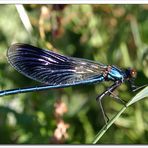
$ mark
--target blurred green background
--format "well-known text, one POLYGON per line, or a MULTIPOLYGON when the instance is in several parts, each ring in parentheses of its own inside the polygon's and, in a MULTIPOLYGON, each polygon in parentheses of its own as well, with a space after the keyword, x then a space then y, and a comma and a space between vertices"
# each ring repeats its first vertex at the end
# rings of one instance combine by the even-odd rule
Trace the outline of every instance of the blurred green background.
MULTIPOLYGON (((136 80, 136 84, 140 85, 148 83, 148 5, 37 5, 34 4, 30 5, 17 6, 13 5, 0 5, 0 90, 40 85, 42 85, 22 75, 12 68, 7 61, 6 52, 10 45, 15 42, 27 43, 41 48, 52 49, 57 52, 62 54, 102 62, 100 63, 115 65, 122 68, 133 67, 137 70, 138 74, 136 80)), ((113 83, 105 82, 100 84, 82 86, 78 86, 62 89, 58 89, 7 96, 0 98, 0 144, 44 144, 55 143, 78 144, 91 144, 95 136, 104 124, 100 109, 95 99, 97 95, 103 91, 113 83), (62 116, 56 115, 55 101, 59 100, 64 103, 67 109, 62 116), (58 134, 56 132, 59 119, 65 123, 61 128, 64 130, 62 139, 57 139, 58 134)), ((99 141, 98 144, 148 144, 148 101, 145 99, 128 108, 115 123, 110 128, 99 141)), ((117 103, 107 96, 103 102, 107 114, 111 119, 123 106, 117 103)), ((128 85, 124 84, 114 92, 127 101, 135 95, 130 89, 128 85)))

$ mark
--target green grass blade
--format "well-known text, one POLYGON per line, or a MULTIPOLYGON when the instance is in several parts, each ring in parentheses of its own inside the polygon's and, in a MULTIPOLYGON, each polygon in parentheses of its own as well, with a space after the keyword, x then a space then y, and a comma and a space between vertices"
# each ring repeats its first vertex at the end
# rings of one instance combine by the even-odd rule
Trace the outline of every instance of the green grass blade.
POLYGON ((140 100, 146 97, 148 97, 148 87, 145 88, 141 91, 127 103, 126 106, 123 107, 110 121, 105 125, 104 126, 98 133, 95 137, 92 143, 95 144, 99 141, 99 140, 106 132, 109 128, 118 118, 126 109, 127 107, 140 100))
POLYGON ((99 141, 99 139, 105 134, 103 133, 107 133, 106 132, 109 128, 116 120, 122 113, 126 108, 127 107, 123 107, 118 113, 119 114, 117 114, 105 125, 103 127, 96 136, 93 141, 93 145, 94 144, 98 143, 96 142, 99 141))
POLYGON ((129 106, 138 101, 146 97, 148 97, 148 87, 145 88, 141 91, 127 103, 127 106, 129 106))

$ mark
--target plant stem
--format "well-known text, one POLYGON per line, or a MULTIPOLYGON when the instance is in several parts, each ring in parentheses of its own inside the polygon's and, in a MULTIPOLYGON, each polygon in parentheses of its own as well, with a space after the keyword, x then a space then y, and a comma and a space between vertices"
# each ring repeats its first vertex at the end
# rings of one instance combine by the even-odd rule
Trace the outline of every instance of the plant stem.
POLYGON ((93 141, 93 144, 96 144, 97 142, 104 134, 115 121, 125 110, 127 108, 124 106, 111 120, 104 126, 96 136, 93 141))

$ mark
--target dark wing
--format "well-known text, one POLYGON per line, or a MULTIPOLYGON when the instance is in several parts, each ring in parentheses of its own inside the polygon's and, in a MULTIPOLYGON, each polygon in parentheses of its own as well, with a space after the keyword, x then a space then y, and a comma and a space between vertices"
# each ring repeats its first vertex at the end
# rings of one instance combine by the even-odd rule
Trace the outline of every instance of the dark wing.
POLYGON ((8 50, 7 54, 8 60, 13 67, 18 71, 24 75, 30 78, 40 82, 43 83, 50 85, 57 85, 68 84, 73 85, 81 83, 89 83, 98 81, 102 81, 103 77, 102 73, 106 67, 105 65, 87 60, 83 59, 75 58, 64 56, 51 51, 41 49, 30 45, 16 43, 18 44, 13 44, 8 50))

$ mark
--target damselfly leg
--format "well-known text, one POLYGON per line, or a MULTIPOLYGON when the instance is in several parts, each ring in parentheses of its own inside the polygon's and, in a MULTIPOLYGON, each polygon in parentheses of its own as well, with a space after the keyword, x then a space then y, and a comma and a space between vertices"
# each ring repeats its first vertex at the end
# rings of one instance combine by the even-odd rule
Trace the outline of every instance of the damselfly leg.
POLYGON ((135 85, 134 80, 136 79, 134 78, 130 79, 128 81, 131 87, 131 90, 134 92, 139 90, 147 86, 148 86, 148 84, 147 84, 140 86, 135 85))
POLYGON ((102 93, 97 96, 96 101, 99 103, 102 113, 105 123, 108 124, 106 123, 110 120, 109 119, 104 110, 102 103, 102 99, 107 95, 110 95, 108 96, 112 95, 112 96, 115 100, 121 104, 124 104, 122 105, 126 106, 126 102, 118 97, 118 96, 113 93, 114 90, 121 85, 121 82, 117 81, 106 90, 102 93))
POLYGON ((117 102, 125 106, 126 106, 127 101, 126 103, 126 101, 122 99, 118 96, 112 92, 108 92, 111 93, 109 95, 117 102))
POLYGON ((137 91, 147 86, 148 86, 146 83, 145 85, 139 86, 135 86, 134 84, 134 87, 132 89, 133 92, 137 91))

